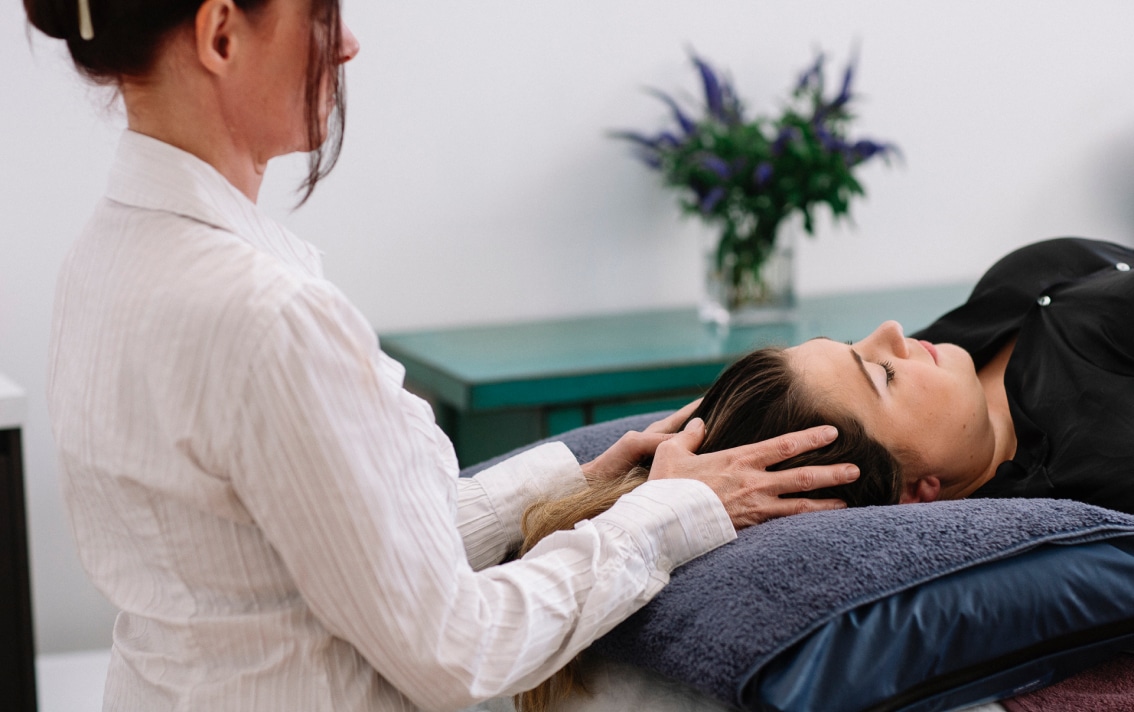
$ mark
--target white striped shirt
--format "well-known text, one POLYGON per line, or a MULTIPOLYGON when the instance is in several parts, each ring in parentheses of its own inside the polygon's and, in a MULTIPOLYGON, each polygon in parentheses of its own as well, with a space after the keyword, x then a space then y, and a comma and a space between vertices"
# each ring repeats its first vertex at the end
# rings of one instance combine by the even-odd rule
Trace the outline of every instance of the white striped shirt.
POLYGON ((120 145, 105 198, 69 254, 58 283, 49 368, 49 404, 64 475, 65 496, 83 564, 98 588, 120 609, 105 699, 106 710, 283 710, 324 711, 448 709, 530 688, 648 600, 664 585, 672 568, 736 536, 719 501, 705 485, 685 479, 647 483, 600 517, 550 537, 521 561, 495 566, 518 542, 520 513, 533 498, 582 486, 582 472, 563 445, 544 446, 469 480, 458 480, 454 451, 424 402, 402 389, 403 368, 380 351, 373 329, 343 295, 322 277, 318 252, 269 219, 208 164, 165 143, 128 131, 120 145))

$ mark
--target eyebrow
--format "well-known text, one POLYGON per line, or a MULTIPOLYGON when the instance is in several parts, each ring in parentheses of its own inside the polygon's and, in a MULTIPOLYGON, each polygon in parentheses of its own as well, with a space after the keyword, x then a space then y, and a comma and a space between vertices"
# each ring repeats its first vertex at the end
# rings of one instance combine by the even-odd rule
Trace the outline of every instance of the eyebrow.
POLYGON ((852 347, 851 352, 858 368, 869 385, 871 390, 875 395, 876 397, 881 398, 881 394, 876 383, 871 377, 865 366, 864 362, 861 356, 852 347))
MULTIPOLYGON (((852 347, 850 351, 854 359, 858 369, 866 380, 872 392, 880 399, 882 396, 875 382, 866 369, 864 361, 858 352, 854 350, 852 342, 848 341, 845 344, 852 347)), ((816 336, 811 340, 816 340, 820 339, 824 340, 833 341, 830 337, 824 336, 816 336)))

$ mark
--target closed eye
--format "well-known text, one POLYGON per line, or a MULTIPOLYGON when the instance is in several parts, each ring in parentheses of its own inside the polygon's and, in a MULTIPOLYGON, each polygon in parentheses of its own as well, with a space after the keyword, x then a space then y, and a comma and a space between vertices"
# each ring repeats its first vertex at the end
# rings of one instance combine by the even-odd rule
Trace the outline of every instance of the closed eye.
POLYGON ((895 380, 895 371, 891 362, 889 361, 883 361, 878 364, 883 367, 886 375, 886 380, 887 386, 895 380))
MULTIPOLYGON (((885 383, 887 386, 895 380, 896 373, 892 363, 889 361, 875 362, 884 369, 885 375, 885 383)), ((851 351, 867 379, 877 393, 877 387, 874 386, 873 380, 865 370, 861 356, 853 349, 854 342, 850 341, 844 342, 852 347, 851 351)))

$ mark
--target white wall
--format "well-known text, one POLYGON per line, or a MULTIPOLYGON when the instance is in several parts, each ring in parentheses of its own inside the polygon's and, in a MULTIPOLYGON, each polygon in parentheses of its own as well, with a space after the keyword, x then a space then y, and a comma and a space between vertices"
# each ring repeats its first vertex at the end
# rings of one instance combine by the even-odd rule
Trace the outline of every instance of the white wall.
MULTIPOLYGON (((346 150, 339 168, 302 211, 287 211, 300 162, 282 161, 264 189, 263 205, 326 252, 326 269, 382 331, 692 304, 697 296, 698 225, 678 220, 672 199, 605 129, 657 127, 662 109, 639 90, 646 85, 696 92, 686 46, 731 69, 740 92, 754 108, 774 102, 820 46, 842 61, 859 40, 863 132, 900 143, 907 158, 903 168, 870 167, 862 173, 870 196, 855 209, 855 226, 828 230, 801 248, 799 287, 805 293, 973 279, 998 255, 1026 241, 1061 234, 1091 235, 1131 243, 1134 185, 1134 5, 1122 0, 783 1, 729 0, 352 0, 345 12, 364 49, 349 71, 350 107, 346 150)), ((0 370, 26 387, 31 398, 25 440, 38 642, 43 651, 107 646, 113 613, 83 578, 68 534, 42 392, 54 274, 67 246, 100 194, 121 121, 102 93, 74 79, 56 44, 36 38, 29 50, 18 2, 0 6, 0 204, 5 225, 0 256, 0 370)))

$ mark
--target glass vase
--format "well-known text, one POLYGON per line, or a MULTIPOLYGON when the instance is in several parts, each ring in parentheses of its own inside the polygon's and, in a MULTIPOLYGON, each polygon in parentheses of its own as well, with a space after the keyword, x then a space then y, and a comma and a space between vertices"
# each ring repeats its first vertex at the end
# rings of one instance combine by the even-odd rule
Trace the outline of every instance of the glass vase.
POLYGON ((764 259, 752 267, 742 267, 736 254, 725 254, 722 259, 718 259, 719 240, 711 240, 704 251, 704 290, 699 310, 701 321, 725 326, 737 326, 791 322, 795 317, 796 304, 794 278, 794 261, 795 231, 791 223, 781 225, 772 248, 764 259))

